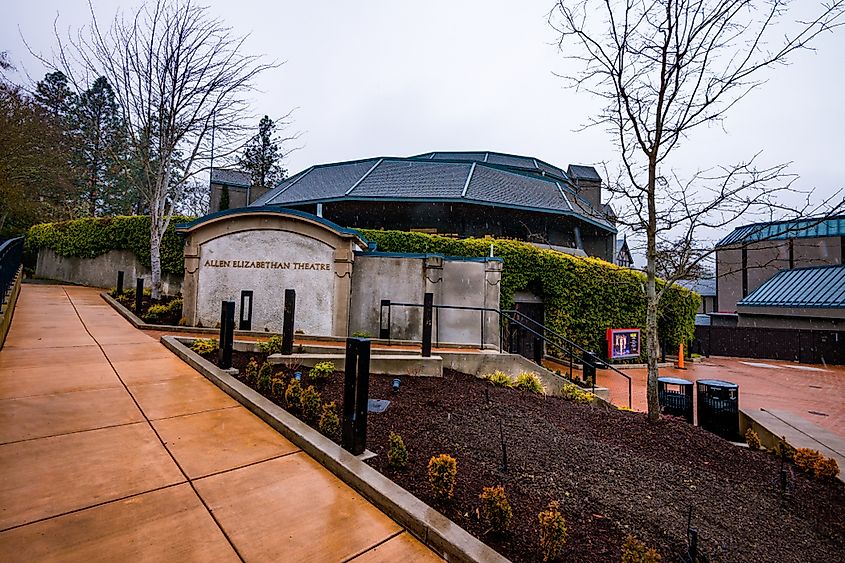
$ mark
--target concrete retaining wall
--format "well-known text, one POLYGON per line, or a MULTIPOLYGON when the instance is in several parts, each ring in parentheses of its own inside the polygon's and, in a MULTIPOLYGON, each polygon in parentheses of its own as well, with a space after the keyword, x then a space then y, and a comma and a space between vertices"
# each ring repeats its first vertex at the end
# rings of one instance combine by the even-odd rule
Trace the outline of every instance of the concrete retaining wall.
MULTIPOLYGON (((502 262, 494 260, 470 260, 447 258, 438 256, 367 253, 357 253, 353 271, 349 333, 362 332, 375 337, 379 336, 380 304, 383 299, 398 303, 423 304, 424 293, 434 293, 434 305, 446 305, 497 309, 499 305, 499 284, 502 262)), ((432 332, 434 342, 463 343, 499 347, 498 315, 488 312, 441 309, 434 312, 432 332)), ((390 311, 390 339, 420 341, 422 336, 422 309, 418 307, 394 307, 390 311)))
MULTIPOLYGON (((35 277, 61 281, 95 287, 110 288, 116 286, 117 271, 125 271, 125 288, 134 288, 136 278, 145 278, 145 287, 150 287, 151 273, 150 269, 139 262, 132 251, 113 250, 94 258, 62 257, 50 249, 41 248, 38 254, 35 277)), ((175 295, 182 292, 182 277, 163 273, 162 278, 164 294, 175 295)))

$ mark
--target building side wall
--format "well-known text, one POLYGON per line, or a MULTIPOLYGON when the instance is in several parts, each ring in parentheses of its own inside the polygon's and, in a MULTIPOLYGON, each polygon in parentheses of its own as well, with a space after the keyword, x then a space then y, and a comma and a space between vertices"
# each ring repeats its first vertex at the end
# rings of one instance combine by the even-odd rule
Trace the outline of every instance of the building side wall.
MULTIPOLYGON (((255 187, 247 188, 243 187, 229 186, 229 209, 233 209, 247 206, 268 192, 269 188, 255 187)), ((210 192, 209 209, 209 214, 220 210, 220 200, 222 196, 223 186, 218 184, 212 184, 210 192)))
POLYGON ((787 268, 811 267, 843 263, 842 248, 842 237, 823 237, 753 242, 746 246, 746 264, 747 290, 743 294, 742 250, 741 246, 717 250, 717 311, 733 312, 741 299, 754 291, 771 278, 779 271, 787 268), (792 256, 790 263, 790 252, 792 256))

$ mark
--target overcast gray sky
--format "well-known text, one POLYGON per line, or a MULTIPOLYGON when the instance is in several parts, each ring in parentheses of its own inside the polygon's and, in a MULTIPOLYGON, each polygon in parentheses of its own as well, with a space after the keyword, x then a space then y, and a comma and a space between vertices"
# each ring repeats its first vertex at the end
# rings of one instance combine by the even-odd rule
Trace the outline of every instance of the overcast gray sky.
MULTIPOLYGON (((277 117, 295 108, 291 130, 301 131, 300 149, 289 156, 287 167, 292 174, 313 164, 383 155, 405 156, 435 150, 492 150, 534 156, 565 168, 568 163, 617 162, 611 140, 603 130, 575 131, 597 107, 588 95, 568 90, 553 73, 566 73, 568 63, 556 49, 556 36, 547 23, 547 14, 555 4, 552 0, 399 2, 395 1, 319 2, 208 0, 212 13, 224 19, 239 34, 250 34, 249 50, 287 63, 262 77, 254 113, 277 117)), ((792 162, 791 171, 801 176, 796 186, 816 189, 819 199, 845 185, 842 172, 845 123, 842 99, 845 88, 845 33, 829 34, 816 43, 817 51, 799 53, 788 67, 778 68, 768 83, 740 103, 729 115, 724 129, 699 130, 683 147, 672 164, 682 174, 740 160, 762 150, 761 163, 792 162)), ((28 0, 8 5, 0 22, 0 50, 9 51, 11 60, 37 80, 46 70, 26 52, 21 35, 37 50, 47 53, 54 47, 53 20, 58 16, 58 29, 77 28, 90 20, 86 0, 28 0)), ((96 11, 103 22, 111 19, 118 6, 131 10, 137 3, 95 0, 96 11)))

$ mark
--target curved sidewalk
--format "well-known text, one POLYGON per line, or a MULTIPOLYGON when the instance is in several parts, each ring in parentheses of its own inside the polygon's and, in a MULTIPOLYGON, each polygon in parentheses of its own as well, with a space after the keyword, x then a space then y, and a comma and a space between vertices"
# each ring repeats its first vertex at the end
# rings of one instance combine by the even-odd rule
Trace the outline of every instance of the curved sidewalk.
POLYGON ((9 335, 0 357, 0 561, 62 560, 331 561, 434 561, 440 559, 370 503, 168 351, 163 345, 132 327, 101 299, 97 289, 44 285, 24 285, 9 335))

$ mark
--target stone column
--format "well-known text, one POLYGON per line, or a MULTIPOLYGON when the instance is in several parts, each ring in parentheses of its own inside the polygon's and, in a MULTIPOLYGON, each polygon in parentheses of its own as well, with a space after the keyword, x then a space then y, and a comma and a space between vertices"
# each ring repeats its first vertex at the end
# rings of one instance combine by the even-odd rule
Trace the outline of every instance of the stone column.
POLYGON ((200 246, 198 245, 194 236, 189 235, 185 243, 184 254, 184 275, 182 292, 183 304, 183 315, 189 326, 196 326, 197 322, 197 300, 198 280, 200 260, 200 246))

